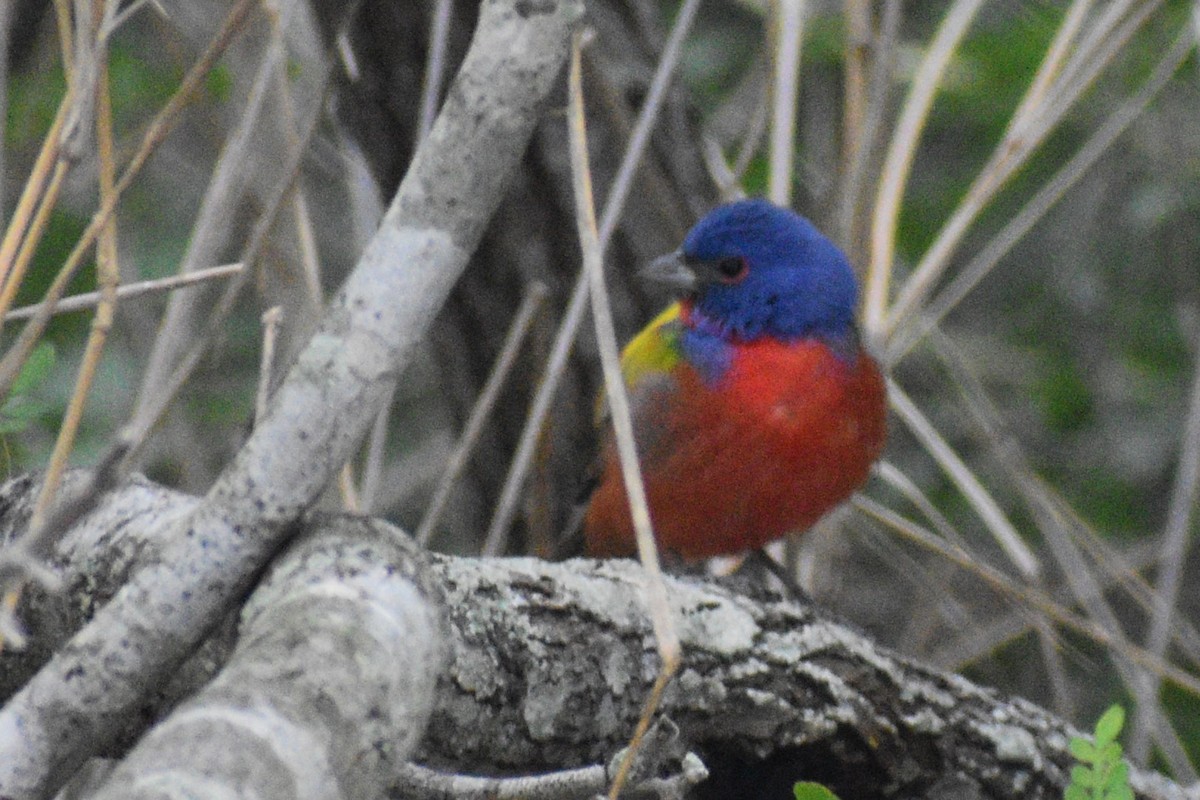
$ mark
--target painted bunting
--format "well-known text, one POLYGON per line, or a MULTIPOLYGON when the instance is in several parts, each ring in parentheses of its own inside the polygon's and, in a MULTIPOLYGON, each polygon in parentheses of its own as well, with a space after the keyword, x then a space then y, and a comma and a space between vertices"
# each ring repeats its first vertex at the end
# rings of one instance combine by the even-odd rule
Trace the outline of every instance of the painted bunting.
MULTIPOLYGON (((854 319, 859 287, 845 255, 805 218, 763 200, 745 200, 718 207, 692 227, 679 250, 653 262, 641 275, 675 289, 682 299, 668 307, 628 344, 622 355, 623 376, 630 395, 635 434, 652 520, 660 549, 689 561, 754 549, 792 532, 805 530, 864 483, 886 437, 886 389, 875 360, 862 348, 854 319)), ((584 531, 587 553, 600 557, 631 555, 635 552, 633 526, 611 433, 599 484, 585 513, 584 531)))

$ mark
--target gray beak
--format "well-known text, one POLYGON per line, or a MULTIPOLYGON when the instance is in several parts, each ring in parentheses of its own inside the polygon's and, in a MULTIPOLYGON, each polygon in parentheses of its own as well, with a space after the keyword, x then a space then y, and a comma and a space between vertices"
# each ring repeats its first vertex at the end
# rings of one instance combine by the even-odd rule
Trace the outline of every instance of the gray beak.
POLYGON ((677 291, 689 292, 695 289, 698 281, 695 271, 686 264, 682 252, 678 250, 672 253, 659 257, 638 272, 638 277, 645 280, 662 285, 677 291))

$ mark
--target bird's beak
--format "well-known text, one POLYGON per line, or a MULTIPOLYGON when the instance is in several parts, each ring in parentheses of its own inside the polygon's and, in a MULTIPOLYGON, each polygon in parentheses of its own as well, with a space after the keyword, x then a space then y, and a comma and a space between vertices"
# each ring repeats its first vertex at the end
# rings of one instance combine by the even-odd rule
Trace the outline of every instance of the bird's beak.
POLYGON ((687 265, 681 251, 677 251, 660 257, 638 272, 638 277, 651 282, 657 283, 678 291, 689 292, 695 289, 698 281, 696 272, 687 265))

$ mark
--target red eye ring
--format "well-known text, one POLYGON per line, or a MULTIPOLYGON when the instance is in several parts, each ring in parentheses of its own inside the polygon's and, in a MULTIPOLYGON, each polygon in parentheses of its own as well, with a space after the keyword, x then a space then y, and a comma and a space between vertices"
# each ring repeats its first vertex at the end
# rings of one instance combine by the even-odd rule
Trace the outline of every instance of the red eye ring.
POLYGON ((748 265, 745 259, 741 257, 728 257, 717 262, 716 270, 722 283, 732 284, 739 282, 745 277, 748 272, 748 265))

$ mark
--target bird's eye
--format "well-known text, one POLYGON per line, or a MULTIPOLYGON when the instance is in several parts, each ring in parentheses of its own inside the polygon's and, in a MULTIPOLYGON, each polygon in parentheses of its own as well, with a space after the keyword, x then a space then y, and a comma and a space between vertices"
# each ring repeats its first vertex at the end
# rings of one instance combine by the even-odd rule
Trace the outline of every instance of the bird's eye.
POLYGON ((716 269, 722 282, 727 283, 735 283, 744 278, 748 271, 748 265, 745 259, 740 257, 728 257, 720 260, 716 265, 716 269))

